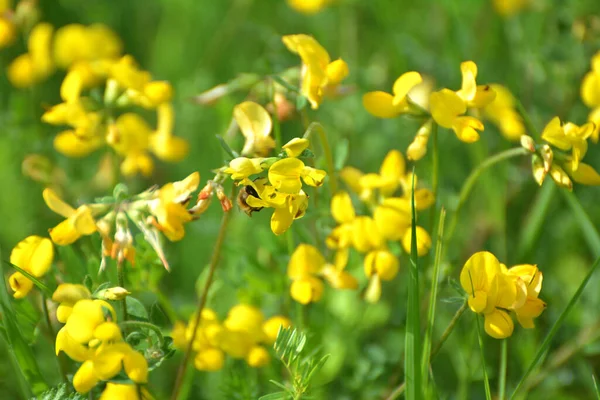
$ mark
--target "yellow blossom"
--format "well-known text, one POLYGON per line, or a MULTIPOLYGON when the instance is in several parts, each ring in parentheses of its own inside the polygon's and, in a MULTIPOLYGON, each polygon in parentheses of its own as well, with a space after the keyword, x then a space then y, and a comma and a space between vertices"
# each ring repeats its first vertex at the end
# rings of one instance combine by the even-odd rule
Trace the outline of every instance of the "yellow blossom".
POLYGON ((442 90, 431 94, 430 99, 431 114, 434 120, 441 126, 453 130, 460 140, 467 143, 471 143, 479 140, 479 134, 477 131, 482 131, 484 128, 483 124, 477 118, 464 115, 467 110, 467 104, 457 93, 447 89, 442 90))
POLYGON ((542 133, 541 138, 555 147, 566 151, 571 150, 572 154, 571 158, 573 170, 577 170, 580 162, 586 154, 588 146, 587 141, 595 131, 595 125, 592 123, 585 124, 581 127, 569 122, 563 125, 558 117, 554 117, 546 126, 542 133))
POLYGON ((497 84, 491 84, 490 87, 496 94, 495 99, 489 104, 483 108, 483 112, 484 116, 498 126, 499 130, 506 139, 513 141, 519 140, 526 132, 522 119, 515 107, 516 100, 510 91, 504 86, 497 84))
MULTIPOLYGON (((428 233, 423 227, 417 226, 416 229, 417 249, 417 253, 419 257, 426 255, 429 251, 432 245, 431 238, 428 233)), ((404 249, 407 253, 411 253, 412 239, 412 232, 409 228, 404 234, 402 240, 402 244, 404 249)))
POLYGON ((54 37, 53 56, 57 65, 62 68, 67 68, 80 61, 90 61, 102 59, 112 59, 118 57, 122 51, 122 42, 112 30, 104 25, 100 24, 95 24, 88 26, 77 24, 69 24, 58 29, 54 37))
POLYGON ((322 10, 331 0, 286 0, 290 7, 299 12, 306 14, 314 14, 322 10))
POLYGON ((18 56, 8 67, 7 74, 9 81, 16 87, 22 88, 31 86, 47 78, 54 71, 54 64, 51 55, 50 49, 53 27, 47 23, 40 23, 35 25, 30 34, 28 40, 28 53, 18 56))
POLYGON ((393 89, 393 95, 382 91, 378 91, 366 93, 363 97, 363 104, 366 110, 371 114, 380 118, 392 118, 404 113, 408 113, 412 111, 411 104, 409 100, 409 95, 411 90, 423 82, 421 75, 415 71, 411 71, 403 74, 394 82, 393 89))
POLYGON ((322 185, 326 176, 326 172, 321 170, 306 166, 299 158, 285 158, 276 162, 269 168, 268 175, 269 180, 273 187, 282 193, 291 194, 295 194, 299 193, 302 187, 301 177, 306 185, 318 187, 322 185))
POLYGON ((348 68, 346 63, 340 59, 332 62, 328 53, 313 37, 303 34, 291 35, 283 36, 282 41, 290 51, 299 55, 302 60, 302 75, 301 92, 309 101, 313 109, 317 109, 322 101, 323 96, 328 93, 333 92, 339 84, 348 74, 348 68))
MULTIPOLYGON (((16 40, 17 34, 16 28, 13 22, 9 19, 5 17, 0 15, 0 49, 10 46, 16 40)), ((3 10, 0 10, 0 14, 1 14, 3 10)))
POLYGON ((264 347, 260 346, 253 346, 246 357, 246 361, 249 366, 256 368, 262 367, 268 364, 270 360, 270 356, 268 352, 264 347))
MULTIPOLYGON (((52 264, 54 255, 54 251, 52 243, 49 239, 38 236, 32 235, 18 243, 13 249, 10 256, 10 263, 24 270, 35 277, 42 277, 50 268, 52 264)), ((33 283, 24 275, 18 271, 9 277, 9 284, 14 293, 14 298, 22 298, 26 296, 33 287, 33 283)))
POLYGON ((275 143, 272 137, 270 136, 272 128, 272 121, 268 112, 260 105, 251 101, 246 101, 235 106, 233 112, 234 118, 240 129, 245 139, 245 144, 240 154, 247 155, 257 154, 261 156, 265 156, 275 147, 275 143))
POLYGON ((277 337, 278 333, 280 329, 284 329, 291 326, 291 321, 287 318, 283 316, 278 315, 270 318, 262 324, 262 328, 266 342, 269 344, 273 344, 277 337))
POLYGON ((229 162, 229 166, 224 171, 224 173, 230 174, 233 180, 242 180, 249 177, 249 176, 261 173, 263 170, 262 164, 265 159, 263 158, 254 158, 238 157, 229 162))
POLYGON ((66 323, 67 319, 71 315, 73 307, 77 302, 83 299, 90 299, 91 295, 90 291, 85 286, 78 284, 63 283, 58 286, 52 296, 53 301, 60 303, 56 312, 58 321, 62 323, 66 323))
POLYGON ((53 211, 66 218, 66 219, 55 227, 49 230, 50 235, 53 242, 59 245, 67 245, 72 243, 79 239, 82 235, 90 235, 96 231, 96 226, 91 208, 87 205, 83 205, 75 209, 70 206, 57 196, 53 190, 46 188, 43 192, 43 197, 48 207, 53 211))
POLYGON ((527 7, 530 4, 531 0, 493 0, 493 4, 494 8, 498 14, 505 17, 509 17, 516 14, 527 7))
POLYGON ((299 157, 303 152, 303 151, 309 147, 309 140, 304 138, 294 138, 285 144, 282 148, 284 150, 288 157, 299 157))
POLYGON ((517 286, 519 290, 520 298, 513 307, 518 320, 522 327, 529 329, 534 328, 534 324, 533 319, 538 317, 542 313, 546 306, 545 302, 538 298, 542 287, 543 273, 534 265, 525 264, 514 266, 506 271, 508 275, 515 278, 517 286))

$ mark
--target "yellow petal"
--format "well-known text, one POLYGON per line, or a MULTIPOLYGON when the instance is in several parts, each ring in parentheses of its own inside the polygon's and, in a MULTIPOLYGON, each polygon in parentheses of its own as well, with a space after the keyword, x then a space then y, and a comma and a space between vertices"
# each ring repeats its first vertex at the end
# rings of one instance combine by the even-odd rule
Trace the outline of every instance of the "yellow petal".
POLYGON ((22 54, 14 59, 9 65, 6 72, 9 80, 12 85, 18 88, 22 88, 29 87, 36 83, 35 69, 33 61, 29 54, 22 54))
POLYGON ((66 203, 50 188, 46 188, 43 192, 43 197, 46 204, 51 210, 60 215, 67 218, 75 214, 75 209, 66 203))
POLYGON ((49 229, 49 234, 52 240, 56 244, 62 246, 71 244, 78 240, 81 236, 81 233, 74 227, 72 219, 66 219, 53 228, 49 229))
POLYGON ((394 97, 388 93, 380 91, 373 91, 375 92, 370 92, 363 95, 363 105, 368 112, 374 116, 380 118, 394 118, 407 110, 407 107, 405 103, 394 105, 394 97))
POLYGON ((66 323, 67 319, 71 315, 73 307, 71 305, 61 304, 57 307, 56 313, 56 317, 58 321, 62 323, 66 323))
POLYGON ((338 59, 328 64, 326 69, 327 81, 330 86, 339 84, 343 80, 349 75, 349 69, 347 63, 341 59, 338 59))
POLYGON ((55 348, 56 355, 59 355, 60 351, 64 351, 69 357, 75 361, 79 362, 83 362, 92 358, 92 350, 86 346, 80 343, 75 340, 68 334, 66 329, 64 327, 57 332, 55 348))
POLYGON ((325 264, 325 260, 319 250, 314 246, 306 244, 300 244, 295 250, 290 258, 287 273, 288 277, 292 279, 298 279, 305 276, 319 273, 325 264))
POLYGON ((233 111, 233 115, 242 133, 246 139, 253 139, 257 137, 268 137, 272 128, 272 121, 268 112, 260 105, 251 101, 246 101, 235 106, 233 111))
POLYGON ((565 135, 564 129, 560 121, 559 117, 554 117, 545 127, 542 133, 541 138, 551 144, 560 149, 565 150, 569 150, 571 147, 571 143, 565 135))
POLYGON ((264 366, 268 364, 270 360, 270 356, 267 350, 263 347, 258 345, 251 348, 247 356, 246 357, 246 361, 248 365, 255 368, 259 368, 264 366))
POLYGON ((288 157, 296 157, 300 156, 305 149, 307 149, 310 143, 308 139, 302 138, 294 138, 285 144, 282 148, 286 153, 288 157))
POLYGON ((464 290, 469 294, 479 291, 487 292, 489 290, 491 282, 494 277, 500 270, 500 264, 496 257, 491 253, 484 251, 473 254, 464 265, 460 275, 460 283, 464 290))
POLYGON ((92 215, 91 210, 88 206, 84 205, 77 209, 75 215, 71 216, 72 221, 74 227, 79 234, 84 235, 88 235, 94 233, 97 229, 95 221, 92 215))
POLYGON ((75 374, 73 378, 73 385, 76 391, 80 393, 84 394, 90 391, 99 381, 99 379, 95 372, 94 363, 90 360, 88 360, 83 363, 75 374))
POLYGON ((296 158, 285 158, 274 163, 269 169, 268 174, 268 178, 273 187, 283 193, 292 194, 297 194, 302 187, 302 183, 300 177, 305 167, 303 162, 296 158))
POLYGON ((367 254, 364 260, 364 266, 365 274, 368 278, 374 274, 379 276, 381 280, 390 281, 396 276, 399 270, 399 261, 395 256, 388 251, 380 251, 376 250, 367 254))
POLYGON ((49 239, 38 236, 32 235, 18 243, 13 249, 10 256, 10 262, 15 265, 25 270, 36 277, 40 277, 44 275, 51 266, 54 255, 54 249, 52 243, 49 239))
POLYGON ((70 337, 79 343, 88 343, 93 337, 94 330, 97 326, 105 321, 103 311, 101 305, 93 300, 84 299, 79 301, 74 305, 72 313, 66 323, 65 328, 70 337))
POLYGON ((215 348, 208 348, 198 352, 194 360, 194 364, 195 368, 201 371, 217 371, 223 368, 225 360, 224 352, 219 349, 215 348))
POLYGON ((315 302, 319 301, 322 295, 323 289, 323 284, 321 280, 312 276, 307 276, 301 279, 293 281, 293 282, 290 288, 290 294, 293 299, 298 302, 302 304, 307 304, 311 302, 315 302))
POLYGON ((514 328, 514 324, 509 314, 504 311, 496 309, 491 313, 485 315, 485 319, 484 324, 485 332, 492 337, 498 339, 503 339, 508 337, 512 335, 514 328))
POLYGON ((169 135, 156 134, 151 137, 151 146, 154 153, 161 160, 169 162, 177 162, 183 160, 189 153, 189 142, 183 138, 169 135))
POLYGON ((594 108, 600 105, 600 76, 593 72, 588 72, 584 77, 581 86, 581 90, 580 94, 585 105, 591 108, 594 108))
POLYGON ((28 39, 28 50, 34 64, 34 72, 38 81, 44 79, 52 73, 54 69, 54 64, 51 55, 51 42, 54 29, 50 23, 37 23, 32 30, 28 39))
POLYGON ((267 339, 267 344, 273 344, 277 337, 279 330, 291 326, 291 322, 288 318, 281 316, 274 316, 265 321, 262 327, 264 333, 267 339))
POLYGON ((79 136, 72 130, 68 130, 60 133, 54 138, 53 146, 59 152, 69 157, 78 158, 84 157, 88 155, 103 146, 104 142, 103 138, 99 137, 95 137, 83 138, 79 136))
MULTIPOLYGON (((417 253, 419 257, 426 255, 429 251, 432 245, 431 238, 428 233, 423 227, 417 226, 416 229, 417 249, 417 253)), ((412 232, 409 228, 405 233, 402 242, 403 247, 406 252, 409 253, 411 252, 412 238, 412 232)))
POLYGON ((591 166, 587 164, 583 163, 579 163, 577 170, 573 170, 571 163, 566 163, 564 166, 565 170, 571 177, 575 182, 586 185, 600 185, 600 174, 591 166))
POLYGON ((272 232, 276 235, 280 235, 284 233, 288 230, 292 223, 294 219, 294 215, 290 213, 289 209, 285 208, 276 208, 273 213, 270 221, 270 225, 272 232))
POLYGON ((323 170, 317 169, 310 167, 305 166, 302 170, 301 175, 303 180, 306 184, 310 186, 317 187, 323 185, 324 181, 328 174, 323 170))
POLYGON ((127 343, 116 343, 108 346, 102 349, 96 356, 94 360, 94 370, 98 377, 103 380, 110 380, 122 370, 123 362, 126 354, 133 351, 127 343))
POLYGON ((375 273, 370 279, 367 288, 365 289, 364 296, 365 300, 370 303, 374 303, 378 302, 381 296, 381 281, 380 277, 375 273))
POLYGON ((478 70, 476 64, 472 61, 466 61, 461 63, 462 83, 461 90, 459 95, 466 101, 472 101, 475 97, 477 89, 476 80, 478 70))
POLYGON ((224 172, 231 175, 232 179, 236 180, 240 180, 259 173, 263 171, 261 164, 264 159, 262 158, 253 158, 239 157, 229 162, 229 166, 224 172))
POLYGON ((483 130, 484 126, 482 122, 475 117, 467 116, 462 116, 456 118, 452 127, 458 138, 462 141, 466 143, 471 143, 475 142, 479 140, 480 136, 477 130, 483 130))
POLYGON ((356 216, 355 212, 350 195, 346 192, 337 192, 333 197, 331 201, 331 212, 333 217, 336 222, 341 223, 351 222, 356 216))
POLYGON ((406 173, 406 163, 402 153, 397 150, 390 150, 381 164, 380 170, 380 174, 383 179, 389 182, 387 190, 384 191, 384 195, 389 194, 395 190, 400 180, 406 173))
POLYGON ((77 70, 73 70, 68 72, 61 85, 60 91, 61 97, 66 103, 70 103, 75 102, 79 100, 83 82, 80 74, 77 70))
POLYGON ((477 87, 475 97, 469 102, 467 106, 479 109, 483 108, 492 103, 496 96, 496 92, 492 88, 490 85, 479 85, 477 87))
POLYGON ((13 297, 17 299, 23 298, 30 292, 33 287, 33 282, 28 278, 19 272, 14 272, 9 278, 9 284, 14 293, 13 292, 13 297))
POLYGON ((452 128, 457 117, 465 113, 467 108, 465 101, 459 97, 459 95, 448 89, 442 89, 441 91, 435 92, 430 95, 430 108, 433 119, 441 126, 447 128, 452 128))
POLYGON ((409 212, 405 209, 396 207, 388 202, 377 206, 373 214, 373 218, 376 224, 378 230, 383 237, 388 240, 401 240, 411 224, 411 217, 409 212))
POLYGON ((556 184, 569 190, 572 190, 573 185, 570 178, 567 174, 559 165, 553 164, 550 169, 549 173, 552 178, 556 184))
POLYGON ((476 313, 481 313, 486 309, 488 302, 488 296, 486 292, 482 291, 476 291, 475 293, 469 296, 468 303, 471 310, 476 313))
MULTIPOLYGON (((120 384, 109 382, 106 385, 106 386, 99 399, 100 400, 140 400, 138 393, 138 389, 136 385, 126 384, 120 384)), ((143 398, 146 400, 150 400, 145 397, 143 398)))
POLYGON ((355 249, 360 252, 365 252, 383 247, 384 243, 383 237, 379 231, 375 222, 372 218, 365 216, 357 216, 352 223, 352 243, 355 249))
POLYGON ((137 383, 147 383, 148 379, 148 365, 146 360, 144 356, 140 353, 132 349, 128 352, 127 352, 123 360, 124 369, 128 377, 133 381, 137 383))
POLYGON ((170 83, 165 81, 153 81, 144 85, 143 92, 145 96, 148 103, 146 104, 151 108, 156 107, 164 103, 171 101, 173 94, 173 89, 170 83))
POLYGON ((424 81, 419 73, 414 71, 410 71, 403 74, 394 82, 393 89, 394 96, 392 102, 393 106, 397 106, 401 104, 405 99, 405 98, 412 88, 424 81))
POLYGON ((94 331, 94 337, 102 341, 118 341, 122 339, 121 331, 119 327, 116 323, 112 322, 104 322, 97 326, 94 331))

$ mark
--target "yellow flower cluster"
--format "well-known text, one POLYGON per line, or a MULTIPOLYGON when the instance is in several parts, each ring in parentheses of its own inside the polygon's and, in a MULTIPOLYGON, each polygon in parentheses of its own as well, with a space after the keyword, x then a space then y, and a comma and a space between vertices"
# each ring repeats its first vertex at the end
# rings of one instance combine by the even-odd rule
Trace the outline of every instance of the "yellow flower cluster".
POLYGON ((489 335, 498 339, 506 338, 512 335, 515 326, 508 312, 514 312, 520 325, 525 328, 530 329, 534 327, 534 319, 541 315, 546 306, 545 302, 538 298, 542 285, 543 275, 535 265, 525 264, 515 266, 508 269, 504 264, 500 263, 494 255, 486 251, 476 253, 467 260, 460 274, 460 283, 467 294, 469 307, 473 312, 483 314, 485 331, 489 335))
MULTIPOLYGON (((54 249, 52 243, 49 239, 34 235, 32 235, 18 243, 13 249, 10 256, 10 263, 18 267, 27 272, 34 277, 39 278, 46 274, 52 264, 54 257, 54 249)), ((33 287, 33 282, 20 272, 15 272, 9 278, 9 284, 14 293, 15 298, 23 298, 30 292, 33 287)))
POLYGON ((481 113, 497 125, 504 136, 510 140, 518 140, 525 131, 522 119, 515 108, 515 99, 507 88, 497 84, 487 85, 478 85, 476 81, 478 70, 477 65, 472 61, 461 62, 462 82, 461 89, 455 91, 445 88, 434 92, 430 90, 431 85, 417 71, 410 71, 401 75, 393 84, 392 93, 377 91, 366 93, 363 97, 363 105, 370 114, 380 118, 392 118, 405 114, 423 118, 424 122, 407 150, 407 157, 412 160, 419 160, 425 155, 433 121, 446 129, 452 129, 460 140, 467 143, 479 141, 479 132, 485 128, 480 118, 467 114, 470 110, 475 113, 481 113), (420 100, 423 96, 425 101, 420 100))
POLYGON ((334 289, 356 289, 358 285, 357 279, 344 270, 348 261, 348 249, 341 249, 336 252, 334 263, 332 264, 326 262, 323 256, 316 247, 306 244, 300 244, 295 250, 290 259, 287 272, 288 276, 292 281, 290 289, 290 294, 293 299, 302 304, 319 301, 322 295, 324 288, 321 278, 325 279, 334 289))
POLYGON ((153 172, 153 162, 149 152, 166 161, 179 161, 187 155, 188 145, 186 141, 173 135, 174 113, 171 105, 172 87, 168 82, 152 80, 150 73, 140 69, 130 55, 121 56, 122 48, 120 41, 113 32, 101 25, 84 26, 75 24, 63 27, 56 32, 54 44, 54 58, 56 65, 69 69, 59 90, 63 102, 49 109, 41 118, 45 122, 54 125, 70 127, 56 136, 54 146, 57 151, 71 157, 83 157, 108 144, 122 158, 121 171, 125 176, 140 173, 147 176, 153 172), (157 126, 154 130, 140 115, 132 112, 116 113, 121 108, 136 106, 157 111, 157 126), (104 90, 104 96, 100 99, 91 93, 104 90))
POLYGON ((595 130, 591 137, 595 144, 597 143, 599 138, 600 122, 600 51, 593 56, 591 62, 592 70, 585 75, 581 86, 581 96, 584 104, 592 109, 588 117, 589 121, 595 123, 595 130))
POLYGON ((17 29, 13 20, 13 12, 10 6, 10 0, 0 0, 0 49, 10 46, 15 40, 17 36, 17 29))
POLYGON ((249 366, 258 368, 268 364, 270 360, 269 351, 262 345, 273 345, 280 327, 285 328, 292 324, 287 318, 280 316, 275 316, 265 321, 265 317, 261 310, 253 306, 245 304, 240 304, 231 308, 225 320, 220 322, 216 313, 209 309, 204 308, 195 337, 193 332, 196 318, 192 316, 189 323, 177 322, 173 329, 172 336, 176 347, 184 351, 192 340, 192 347, 195 352, 194 364, 197 369, 203 371, 214 371, 219 370, 223 367, 226 355, 236 359, 244 359, 249 366))
POLYGON ((313 109, 317 109, 321 103, 324 96, 332 96, 336 94, 342 81, 348 76, 349 72, 348 65, 341 58, 332 62, 328 52, 311 36, 303 34, 291 35, 283 36, 282 41, 290 51, 299 55, 302 61, 301 80, 301 86, 300 90, 302 95, 307 98, 313 109))
POLYGON ((309 15, 318 13, 320 11, 332 1, 330 0, 287 0, 287 2, 291 8, 298 12, 309 15))
MULTIPOLYGON (((121 330, 116 322, 116 313, 110 304, 103 300, 93 300, 89 291, 83 285, 61 284, 53 295, 52 299, 60 304, 57 310, 57 320, 65 324, 57 334, 55 347, 57 355, 62 351, 75 361, 82 363, 73 378, 73 385, 78 393, 87 393, 95 386, 102 381, 109 381, 113 379, 124 371, 128 378, 136 384, 146 383, 148 378, 148 365, 144 356, 133 348, 123 339, 121 330)), ((108 390, 115 391, 114 387, 108 390)))
MULTIPOLYGON (((413 174, 407 172, 404 157, 398 150, 391 150, 385 158, 378 173, 364 173, 352 167, 345 167, 341 172, 341 177, 346 183, 372 211, 372 215, 357 215, 349 193, 341 192, 332 197, 331 210, 333 217, 338 224, 327 238, 326 243, 329 248, 339 251, 352 247, 357 251, 366 255, 364 259, 364 272, 370 280, 366 298, 370 301, 376 301, 380 298, 382 280, 387 281, 391 280, 397 275, 399 268, 398 259, 389 251, 388 241, 399 241, 408 254, 411 250, 411 206, 413 174)), ((416 211, 424 211, 433 204, 433 193, 427 189, 418 188, 414 193, 416 211)), ((431 238, 424 228, 416 226, 418 256, 427 254, 431 246, 431 238)), ((417 177, 414 175, 416 189, 417 177)))
POLYGON ((538 146, 530 136, 523 136, 521 140, 522 146, 532 153, 532 169, 534 178, 538 184, 542 184, 548 174, 560 186, 571 190, 573 185, 572 181, 587 185, 600 185, 600 175, 591 165, 581 162, 587 152, 589 139, 597 141, 597 131, 594 122, 589 122, 581 126, 569 122, 562 124, 559 117, 555 117, 547 124, 542 133, 541 137, 546 143, 538 146))
POLYGON ((308 206, 308 197, 302 189, 302 182, 310 186, 317 187, 322 185, 326 176, 325 171, 306 166, 304 162, 299 158, 309 146, 309 139, 295 138, 282 147, 285 153, 284 157, 256 158, 239 157, 232 160, 221 172, 231 175, 232 179, 238 181, 237 185, 244 185, 240 192, 238 203, 250 214, 263 208, 274 208, 271 220, 271 230, 277 235, 284 233, 291 225, 294 220, 303 217, 308 206), (249 178, 266 172, 268 177, 257 177, 253 180, 249 178))
POLYGON ((185 234, 184 225, 199 217, 208 207, 215 191, 225 212, 230 210, 231 202, 225 195, 219 182, 210 180, 200 192, 196 204, 188 209, 193 194, 198 188, 200 181, 200 173, 194 172, 183 180, 165 184, 159 189, 153 188, 127 199, 114 199, 114 202, 104 202, 81 205, 76 209, 67 204, 50 188, 45 189, 43 193, 44 200, 50 209, 66 219, 49 231, 52 241, 59 245, 70 245, 82 236, 98 232, 102 236, 103 256, 109 256, 122 262, 125 258, 133 264, 135 252, 133 245, 133 238, 127 221, 132 221, 140 230, 159 256, 168 270, 168 267, 159 238, 159 233, 164 234, 171 241, 181 240, 185 234))

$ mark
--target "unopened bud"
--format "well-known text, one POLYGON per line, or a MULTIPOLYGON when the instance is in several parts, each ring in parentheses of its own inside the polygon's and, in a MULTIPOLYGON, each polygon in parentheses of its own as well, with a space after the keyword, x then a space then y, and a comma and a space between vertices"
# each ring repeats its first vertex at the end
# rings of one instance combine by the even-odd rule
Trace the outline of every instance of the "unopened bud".
POLYGON ((205 200, 211 197, 213 193, 214 189, 212 181, 208 181, 206 185, 202 188, 198 195, 198 200, 205 200))
POLYGON ((557 165, 552 165, 552 166, 549 172, 551 177, 558 186, 568 189, 570 191, 572 190, 573 186, 571 179, 563 169, 557 165))
POLYGON ((535 141, 530 136, 526 135, 521 135, 520 140, 521 146, 532 153, 536 152, 535 151, 535 141))
POLYGON ((541 149, 540 152, 541 156, 543 160, 543 164, 545 172, 548 173, 550 170, 553 164, 553 156, 554 158, 553 152, 551 148, 548 144, 544 144, 541 149))
POLYGON ((101 290, 97 294, 96 292, 96 297, 101 299, 115 301, 122 300, 132 293, 123 288, 119 286, 101 290))
POLYGON ((232 203, 231 201, 224 192, 222 187, 218 187, 216 191, 217 197, 219 200, 221 204, 223 211, 226 212, 230 211, 232 207, 232 203))
POLYGON ((428 140, 431 132, 433 121, 429 120, 420 127, 413 141, 409 146, 407 150, 407 155, 408 159, 416 161, 421 159, 425 155, 427 151, 427 146, 428 140))
POLYGON ((206 199, 199 199, 195 206, 188 210, 190 214, 194 216, 195 217, 197 217, 205 212, 208 208, 212 200, 212 196, 206 199))
POLYGON ((532 158, 532 173, 535 180, 540 186, 542 185, 547 173, 547 172, 544 168, 542 159, 537 155, 535 153, 532 158))

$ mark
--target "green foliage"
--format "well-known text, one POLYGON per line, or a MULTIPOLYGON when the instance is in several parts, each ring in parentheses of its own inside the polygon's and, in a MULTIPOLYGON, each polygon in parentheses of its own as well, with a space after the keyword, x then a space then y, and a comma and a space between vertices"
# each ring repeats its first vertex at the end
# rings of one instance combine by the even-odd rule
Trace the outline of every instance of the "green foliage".
POLYGON ((76 392, 71 391, 67 384, 63 384, 49 389, 40 394, 31 400, 84 400, 88 399, 88 395, 82 395, 76 392))

